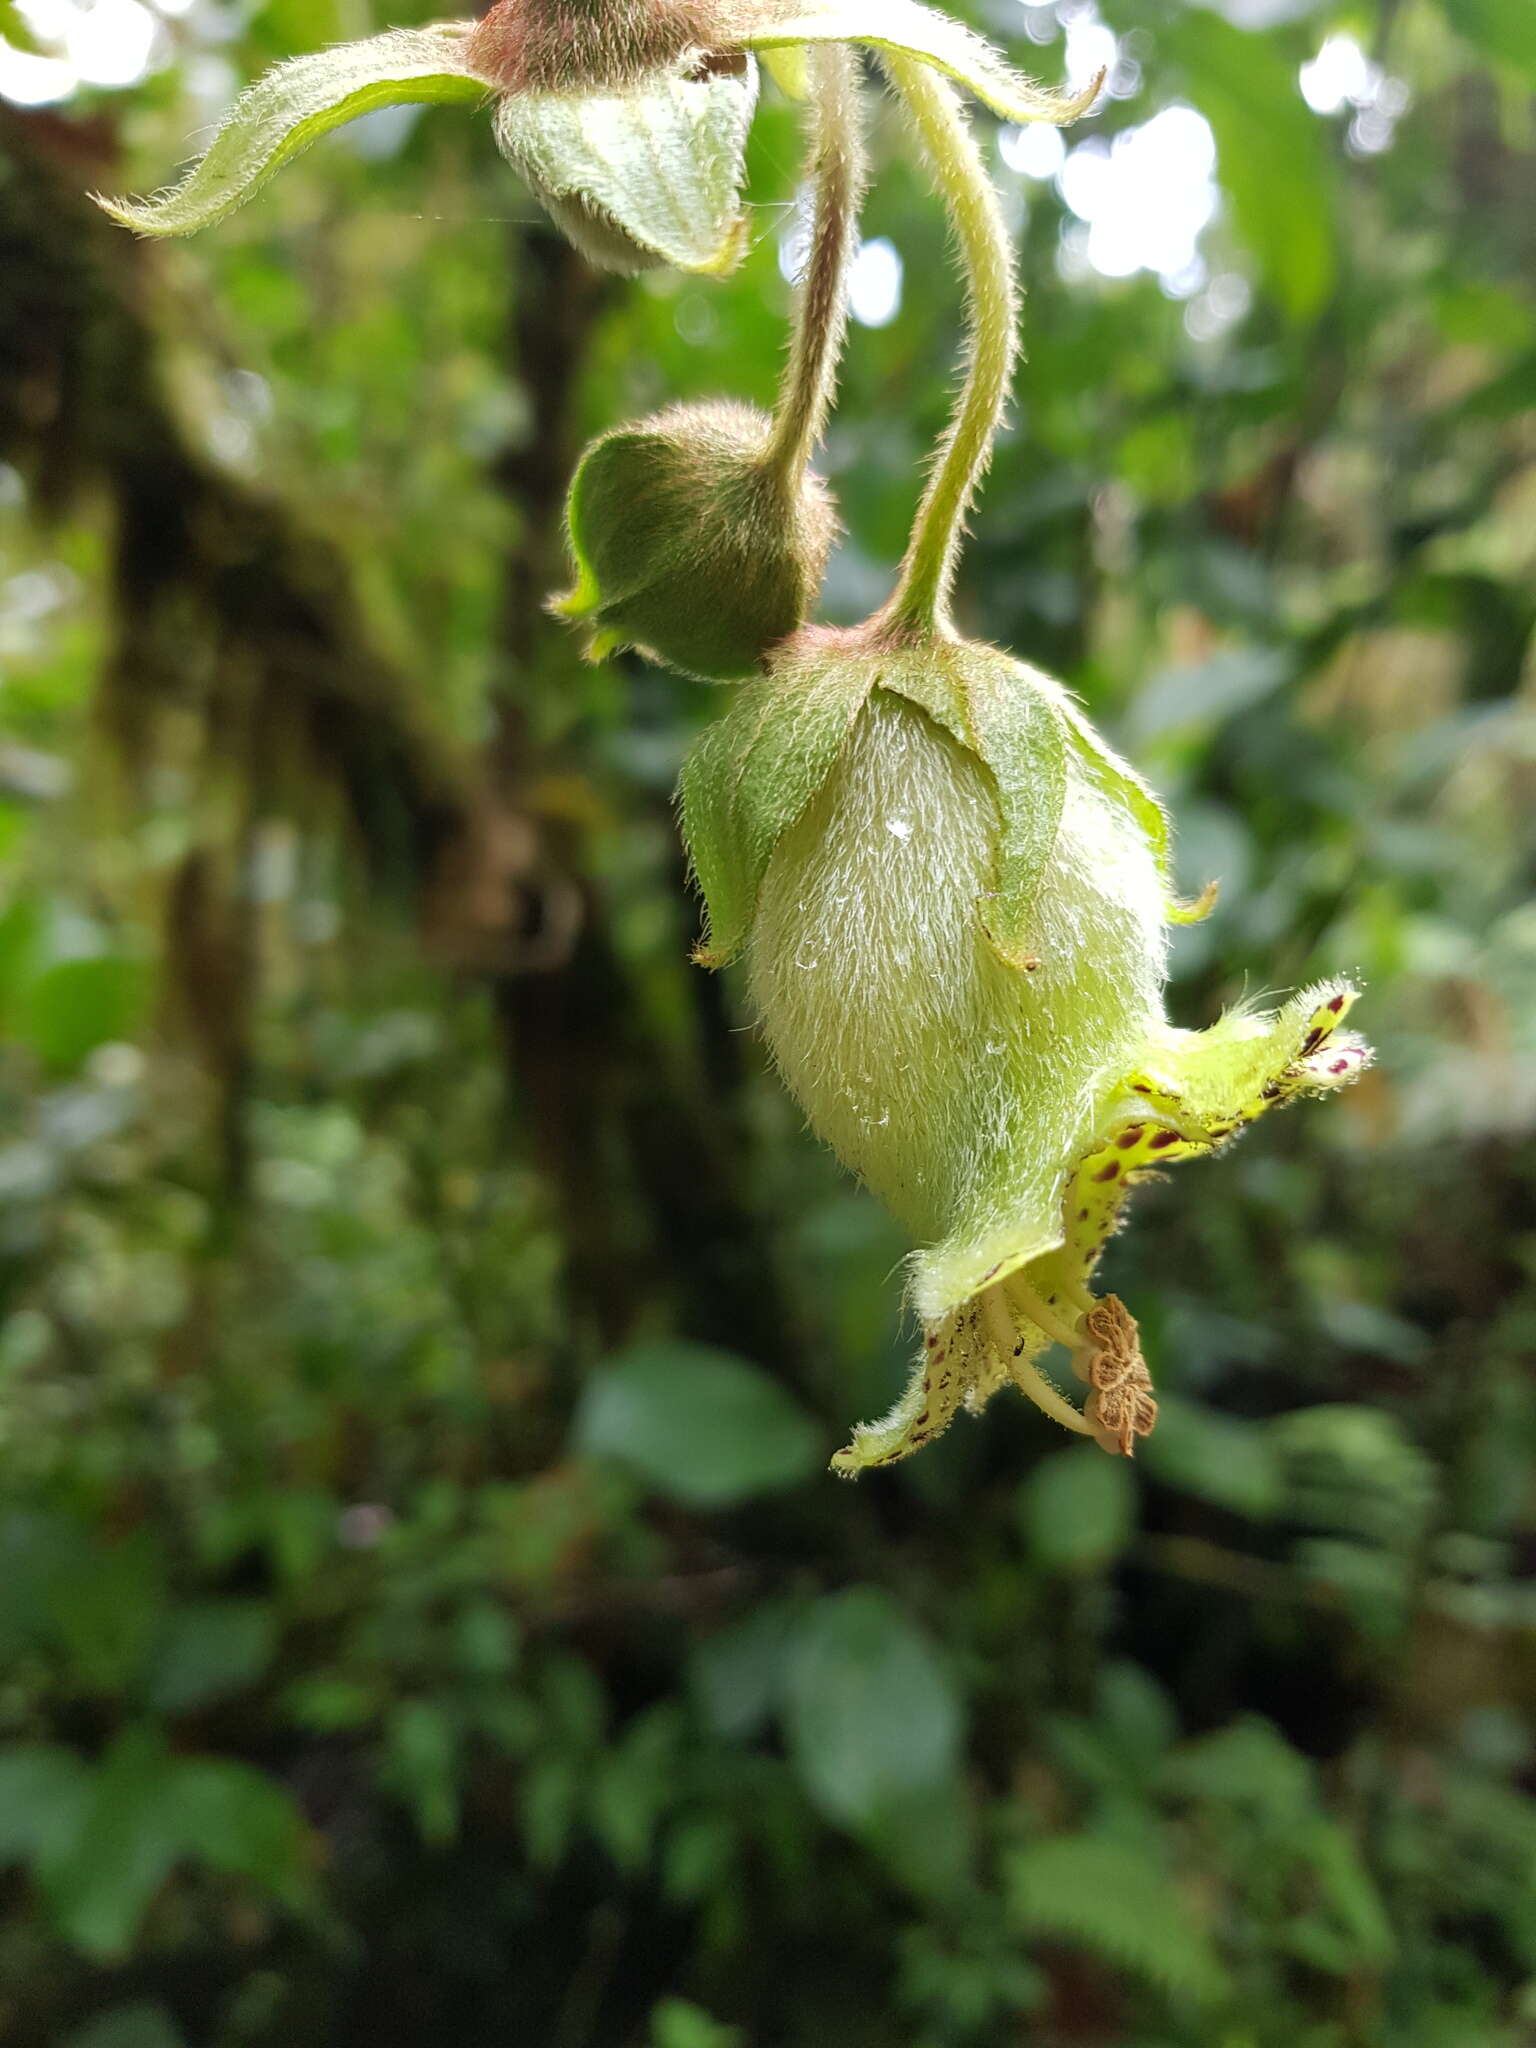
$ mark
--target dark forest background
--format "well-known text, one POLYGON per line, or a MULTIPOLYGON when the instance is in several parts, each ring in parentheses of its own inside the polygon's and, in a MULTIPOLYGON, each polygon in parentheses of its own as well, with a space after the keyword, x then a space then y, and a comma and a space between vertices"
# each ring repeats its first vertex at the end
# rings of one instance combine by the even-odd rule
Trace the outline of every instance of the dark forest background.
MULTIPOLYGON (((87 207, 88 190, 152 189, 239 82, 276 58, 426 11, 372 0, 203 2, 161 18, 149 76, 0 111, 0 2038, 18 2048, 506 2048, 1526 2048, 1536 2037, 1536 366, 1536 11, 1523 0, 1126 0, 970 9, 1047 79, 1115 33, 1112 96, 1069 147, 1192 105, 1215 135, 1220 203, 1191 268, 1106 278, 1040 155, 983 116, 1029 280, 1028 363, 963 579, 964 622, 1063 675, 1173 802, 1185 885, 1223 878, 1216 916, 1179 937, 1174 1015, 1199 1025, 1230 999, 1356 970, 1381 1065, 1339 1105, 1297 1110, 1145 1196, 1110 1270, 1142 1318, 1165 1415, 1134 1468, 1072 1443, 1017 1401, 855 1489, 825 1476, 824 1458, 901 1383, 900 1236, 813 1143, 767 1071, 735 987, 687 964, 697 924, 670 815, 679 757, 719 695, 629 662, 588 670, 539 604, 561 581, 562 487, 587 434, 676 395, 770 396, 782 345, 797 116, 769 90, 752 141, 753 255, 733 282, 600 280, 562 245, 463 111, 376 120, 317 149, 232 221, 186 248, 141 247, 87 207)), ((905 280, 894 319, 857 325, 828 461, 850 530, 827 601, 849 617, 883 594, 950 385, 958 319, 943 230, 890 112, 875 112, 868 236, 891 243, 905 280)))

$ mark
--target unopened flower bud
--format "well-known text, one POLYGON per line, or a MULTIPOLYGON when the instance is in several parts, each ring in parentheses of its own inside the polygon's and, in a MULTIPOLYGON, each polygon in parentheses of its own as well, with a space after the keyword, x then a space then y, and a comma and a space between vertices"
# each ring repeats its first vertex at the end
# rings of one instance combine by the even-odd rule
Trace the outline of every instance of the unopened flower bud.
POLYGON ((1131 1187, 1153 1168, 1214 1149, 1271 1106, 1353 1080, 1369 1057, 1362 1042, 1339 1028, 1355 991, 1325 984, 1267 1017, 1236 1009, 1203 1033, 1174 1029, 1163 1014, 1168 897, 1166 822, 1157 801, 1048 678, 999 652, 946 639, 914 648, 883 640, 878 629, 799 633, 696 746, 683 772, 684 827, 710 914, 710 961, 746 954, 753 1002, 779 1068, 817 1130, 920 1240, 910 1282, 925 1341, 909 1392, 883 1422, 860 1428, 833 1465, 847 1475, 906 1456, 1010 1380, 1065 1425, 1127 1454, 1157 1419, 1133 1319, 1114 1296, 1096 1300, 1087 1283, 1131 1187), (1090 1390, 1081 1413, 1035 1363, 1054 1341, 1090 1390))
POLYGON ((594 659, 631 645, 661 663, 706 680, 737 680, 758 672, 767 650, 800 626, 819 588, 836 522, 830 495, 813 475, 787 476, 772 456, 773 421, 750 407, 720 403, 680 407, 601 437, 588 451, 576 475, 568 504, 568 535, 577 572, 577 586, 554 605, 560 615, 588 626, 588 652, 594 659))

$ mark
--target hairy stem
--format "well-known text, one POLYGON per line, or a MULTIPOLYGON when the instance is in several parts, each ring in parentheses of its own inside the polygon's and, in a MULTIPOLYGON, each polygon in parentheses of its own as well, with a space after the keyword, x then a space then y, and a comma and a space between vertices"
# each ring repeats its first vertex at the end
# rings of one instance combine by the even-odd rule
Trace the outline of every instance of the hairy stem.
POLYGON ((855 247, 864 172, 857 78, 852 53, 842 45, 831 45, 814 52, 808 176, 816 191, 811 250, 801 286, 794 331, 767 458, 769 468, 796 485, 824 430, 832 401, 847 322, 847 277, 855 247))
POLYGON ((955 89, 927 66, 890 53, 883 60, 910 113, 951 216, 966 281, 969 331, 964 384, 917 517, 886 618, 903 629, 932 632, 949 628, 949 600, 967 513, 986 469, 1007 402, 1018 347, 1019 297, 1012 250, 993 186, 955 89))

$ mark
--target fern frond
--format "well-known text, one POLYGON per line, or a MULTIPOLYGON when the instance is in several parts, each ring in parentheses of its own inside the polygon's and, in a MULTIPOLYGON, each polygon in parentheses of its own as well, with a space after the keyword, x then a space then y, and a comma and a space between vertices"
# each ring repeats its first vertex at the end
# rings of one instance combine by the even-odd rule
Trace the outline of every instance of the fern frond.
POLYGON ((1029 1845, 1013 1856, 1007 1876, 1013 1917, 1025 1932, 1040 1939, 1058 1939, 1157 1985, 1167 1994, 1206 2002, 1219 1998, 1226 1987, 1226 1975, 1205 1930, 1191 1916, 1166 1870, 1152 1858, 1129 1846, 1087 1835, 1059 1837, 1029 1845))

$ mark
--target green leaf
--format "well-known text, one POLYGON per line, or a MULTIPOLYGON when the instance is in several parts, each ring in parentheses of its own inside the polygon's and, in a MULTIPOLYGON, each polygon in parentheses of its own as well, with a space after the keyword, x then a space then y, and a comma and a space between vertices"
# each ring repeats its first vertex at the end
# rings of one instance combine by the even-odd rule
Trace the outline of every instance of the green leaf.
POLYGON ((115 1542, 101 1542, 68 1517, 15 1511, 0 1521, 0 1657, 9 1658, 29 1648, 61 1655, 72 1685, 104 1694, 124 1688, 140 1670, 163 1606, 165 1565, 161 1546, 147 1530, 137 1530, 115 1542))
POLYGON ((677 1341, 638 1346, 594 1372, 586 1388, 575 1421, 575 1442, 582 1452, 623 1463, 668 1497, 697 1508, 720 1508, 796 1486, 819 1466, 823 1454, 818 1427, 766 1373, 731 1354, 677 1341))
POLYGON ((718 2024, 702 2008, 678 1998, 668 1998, 654 2008, 651 2015, 651 2048, 741 2048, 743 2037, 739 2029, 718 2024))
POLYGON ((704 1725, 727 1741, 744 1742, 755 1736, 771 1717, 782 1694, 787 1652, 798 1610, 791 1599, 756 1604, 739 1621, 695 1644, 690 1661, 689 1687, 704 1725))
POLYGON ((45 955, 45 918, 42 906, 35 896, 19 895, 0 913, 0 1017, 7 1017, 12 1001, 36 976, 42 967, 45 955))
POLYGON ((424 1843, 442 1844, 452 1841, 458 1832, 460 1817, 461 1741, 450 1717, 435 1701, 414 1699, 398 1702, 390 1711, 385 1731, 386 1747, 382 1776, 384 1784, 410 1808, 424 1843))
POLYGON ((782 662, 771 675, 741 689, 726 716, 704 731, 684 763, 680 784, 682 829, 708 912, 708 939, 700 957, 716 967, 735 958, 748 935, 763 875, 782 835, 801 817, 830 774, 879 671, 867 658, 826 656, 812 643, 804 654, 782 662))
POLYGON ((677 1802, 681 1759, 686 1753, 682 1711, 678 1703, 668 1699, 637 1715, 598 1760, 590 1794, 592 1828, 618 1868, 638 1874, 649 1858, 663 1815, 677 1802))
POLYGON ((1330 1403, 1293 1411, 1268 1423, 1266 1434, 1282 1473, 1284 1517, 1313 1529, 1334 1531, 1407 1553, 1416 1541, 1434 1505, 1438 1479, 1432 1464, 1396 1416, 1360 1404, 1330 1403))
POLYGON ((94 1773, 71 1837, 38 1865, 38 1878, 62 1934, 87 1955, 104 1963, 127 1955, 144 1911, 171 1871, 182 1849, 181 1835, 167 1797, 173 1770, 160 1737, 149 1730, 130 1728, 118 1736, 94 1773))
POLYGON ((1158 1783, 1162 1790, 1192 1800, 1225 1802, 1248 1808, 1275 1825, 1307 1815, 1316 1803, 1312 1766, 1268 1720, 1252 1714, 1178 1748, 1159 1766, 1158 1783))
POLYGON ((821 1599, 805 1614, 796 1631, 788 1667, 786 1726, 791 1758, 811 1800, 830 1820, 855 1829, 875 1827, 913 1802, 951 1786, 959 1761, 963 1714, 955 1684, 929 1639, 885 1591, 857 1588, 821 1599))
POLYGON ((1207 2001, 1221 1994, 1224 1974, 1204 1930, 1192 1919, 1166 1870, 1145 1853, 1114 1841, 1086 1834, 1058 1837, 1029 1845, 1014 1856, 1007 1871, 1011 1911, 1023 1930, 1034 1937, 1065 1940, 1106 1963, 1149 1979, 1170 1993, 1207 2001))
POLYGON ((21 1863, 31 1867, 63 1857, 77 1835, 91 1791, 88 1768, 73 1752, 58 1746, 19 1745, 0 1752, 0 1864, 21 1863))
POLYGON ((464 68, 468 24, 443 24, 425 29, 403 29, 296 58, 268 72, 236 100, 208 151, 175 187, 155 200, 98 199, 105 212, 142 235, 165 236, 191 233, 225 218, 267 182, 280 168, 328 132, 370 111, 400 104, 481 101, 487 96, 487 85, 464 68))
POLYGON ((275 1648, 277 1629, 272 1609, 258 1600, 208 1600, 177 1609, 166 1621, 152 1657, 147 1698, 155 1711, 174 1716, 250 1687, 264 1672, 275 1648))
POLYGON ((185 2048, 184 2037, 167 2009, 157 2002, 137 2001, 116 2007, 94 2018, 68 2036, 62 2048, 185 2048))
POLYGON ((0 1772, 0 1787, 38 1798, 51 1787, 60 1796, 59 1817, 32 1820, 28 1856, 62 1933, 87 1955, 107 1963, 128 1954, 144 1912, 179 1861, 191 1859, 253 1880, 280 1897, 298 1897, 307 1831, 290 1798, 258 1771, 221 1759, 172 1757, 158 1729, 135 1725, 120 1732, 95 1770, 49 1761, 50 1752, 32 1752, 9 1786, 0 1772))
POLYGON ((143 962, 114 956, 64 960, 40 973, 16 1001, 16 1036, 53 1068, 63 1071, 77 1067, 97 1046, 130 1036, 140 1023, 149 996, 149 974, 143 962))
POLYGON ((1197 8, 1159 27, 1159 47, 1183 67, 1191 98, 1210 123, 1219 150, 1219 179, 1230 201, 1236 234, 1257 260, 1270 293, 1289 316, 1299 321, 1315 316, 1333 291, 1337 260, 1334 185, 1328 157, 1328 131, 1299 94, 1293 62, 1263 36, 1239 29, 1209 10, 1197 8))
POLYGON ((1536 10, 1522 0, 1441 0, 1441 9, 1454 30, 1486 59, 1536 84, 1536 10))
POLYGON ((1074 121, 1093 104, 1102 82, 1099 77, 1078 94, 1058 94, 1015 71, 993 45, 950 16, 912 0, 812 0, 806 5, 762 9, 763 20, 739 38, 750 47, 767 50, 821 42, 846 41, 928 62, 963 85, 1006 120, 1018 122, 1042 121, 1058 125, 1074 121))
POLYGON ((1398 1943, 1378 1885, 1355 1843, 1338 1822, 1325 1816, 1315 1818, 1304 1845, 1305 1862, 1319 1891, 1319 1906, 1312 1918, 1335 1938, 1339 1952, 1338 1970, 1341 1975, 1365 1968, 1379 1968, 1392 1958, 1398 1943))
POLYGON ((291 1901, 298 1900, 307 1872, 308 1829, 291 1796, 256 1768, 227 1758, 175 1758, 164 1798, 167 1822, 176 1832, 179 1854, 221 1871, 246 1878, 277 1897, 291 1901))
POLYGON ((1113 1562, 1129 1544, 1135 1524, 1136 1486, 1127 1460, 1107 1457, 1095 1445, 1086 1444, 1050 1454, 1032 1471, 1021 1493, 1021 1516, 1032 1556, 1048 1571, 1089 1572, 1113 1562))
POLYGON ((1259 1424, 1225 1415, 1182 1397, 1160 1395, 1158 1427, 1141 1448, 1141 1462, 1158 1483, 1259 1521, 1270 1519, 1278 1511, 1283 1491, 1283 1472, 1277 1449, 1259 1424))
POLYGON ((1203 739, 1274 694, 1294 675, 1294 659, 1285 649, 1259 644, 1246 644, 1223 649, 1198 662, 1165 668, 1148 679, 1138 694, 1128 725, 1130 742, 1139 747, 1148 742, 1203 739))
POLYGON ((13 47, 29 53, 38 53, 40 45, 16 6, 14 0, 0 0, 0 36, 13 47))
POLYGON ((668 76, 621 94, 509 94, 498 103, 494 130, 501 151, 580 250, 601 267, 632 273, 658 261, 716 276, 733 270, 745 252, 748 232, 740 198, 746 140, 757 98, 757 68, 750 62, 740 75, 668 76))

